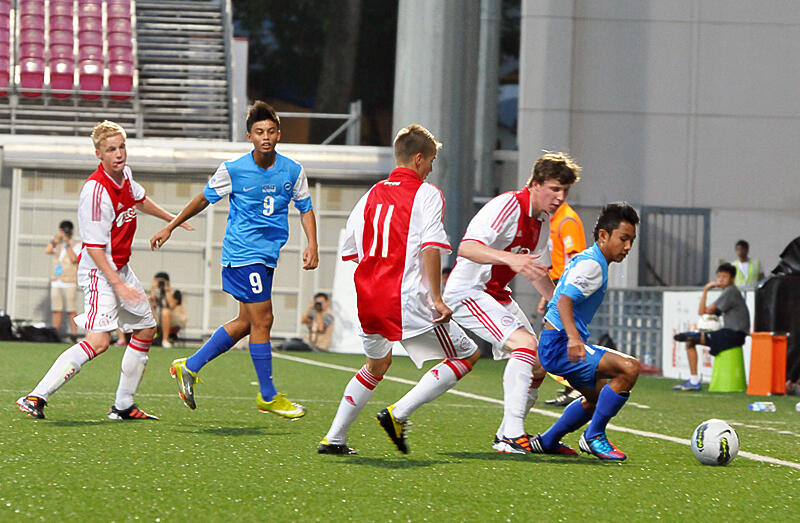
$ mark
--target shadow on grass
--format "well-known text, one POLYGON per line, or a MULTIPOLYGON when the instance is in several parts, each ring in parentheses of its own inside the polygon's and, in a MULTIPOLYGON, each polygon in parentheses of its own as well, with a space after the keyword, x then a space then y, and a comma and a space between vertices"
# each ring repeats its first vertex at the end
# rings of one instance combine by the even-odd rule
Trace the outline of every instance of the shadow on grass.
POLYGON ((70 420, 46 419, 41 422, 47 425, 62 427, 73 427, 114 425, 108 421, 110 420, 70 420))
POLYGON ((421 459, 385 458, 358 456, 340 456, 342 464, 353 465, 360 465, 378 468, 393 469, 411 469, 451 463, 450 461, 435 460, 429 459, 425 460, 421 459))
POLYGON ((459 459, 485 460, 498 461, 523 461, 540 462, 545 461, 549 463, 563 463, 587 465, 602 465, 606 463, 596 459, 583 459, 578 456, 538 455, 508 454, 497 452, 445 452, 444 455, 459 459))
POLYGON ((286 436, 288 432, 266 432, 266 427, 205 427, 195 430, 178 430, 178 432, 197 434, 207 434, 221 436, 286 436))

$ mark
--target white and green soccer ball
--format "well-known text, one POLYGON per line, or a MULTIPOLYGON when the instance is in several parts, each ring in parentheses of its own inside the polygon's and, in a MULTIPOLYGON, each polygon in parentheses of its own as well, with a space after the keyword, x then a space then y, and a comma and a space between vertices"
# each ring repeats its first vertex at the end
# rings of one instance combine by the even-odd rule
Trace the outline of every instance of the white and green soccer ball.
POLYGON ((697 325, 697 329, 700 331, 706 331, 706 332, 718 330, 722 328, 722 324, 720 320, 719 316, 712 314, 705 314, 698 318, 697 325))
POLYGON ((691 446, 694 456, 702 463, 708 465, 727 465, 737 456, 739 448, 739 439, 735 430, 725 421, 718 419, 710 419, 701 423, 695 430, 691 439, 691 446))

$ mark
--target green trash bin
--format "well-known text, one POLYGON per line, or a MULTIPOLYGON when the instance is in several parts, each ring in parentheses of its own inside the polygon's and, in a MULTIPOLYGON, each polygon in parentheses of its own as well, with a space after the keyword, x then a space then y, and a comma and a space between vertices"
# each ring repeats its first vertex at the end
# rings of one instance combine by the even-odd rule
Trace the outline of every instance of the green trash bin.
POLYGON ((747 387, 743 354, 742 346, 726 349, 715 357, 713 365, 711 382, 708 390, 711 392, 745 392, 747 387))

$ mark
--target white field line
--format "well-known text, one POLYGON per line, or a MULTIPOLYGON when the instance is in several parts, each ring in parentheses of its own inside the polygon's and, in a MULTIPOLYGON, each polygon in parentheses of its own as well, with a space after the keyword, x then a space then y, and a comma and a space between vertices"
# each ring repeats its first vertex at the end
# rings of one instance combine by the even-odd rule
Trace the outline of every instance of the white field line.
MULTIPOLYGON (((691 445, 690 440, 653 432, 645 431, 609 424, 607 428, 639 436, 662 440, 689 446, 691 445)), ((356 373, 359 369, 301 358, 284 354, 273 352, 273 357, 320 367, 352 373, 356 373)), ((800 463, 778 459, 744 451, 740 451, 738 455, 756 461, 791 467, 800 470, 800 463)), ((485 402, 502 405, 504 401, 493 398, 451 389, 448 393, 458 396, 485 402)), ((386 380, 415 386, 416 382, 402 378, 390 376, 383 376, 386 380)), ((561 414, 534 408, 532 411, 538 414, 554 418, 558 418, 561 414)))

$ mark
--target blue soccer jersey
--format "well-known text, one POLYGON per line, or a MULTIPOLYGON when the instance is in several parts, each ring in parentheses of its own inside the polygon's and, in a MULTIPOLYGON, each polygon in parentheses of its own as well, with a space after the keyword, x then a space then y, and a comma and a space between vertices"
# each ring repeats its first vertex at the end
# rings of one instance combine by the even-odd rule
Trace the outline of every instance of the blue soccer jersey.
POLYGON ((312 206, 307 179, 303 168, 298 162, 277 153, 275 163, 267 170, 257 165, 251 152, 235 160, 223 162, 203 190, 204 197, 212 204, 229 195, 229 212, 222 250, 221 262, 223 266, 238 267, 258 263, 272 267, 276 266, 281 247, 286 243, 289 233, 288 216, 289 204, 291 200, 301 213, 310 211, 312 206))
POLYGON ((562 294, 570 297, 573 301, 573 313, 576 326, 583 340, 586 341, 590 335, 588 326, 602 302, 607 287, 608 277, 608 263, 596 242, 593 246, 583 251, 572 258, 560 279, 552 297, 548 304, 545 320, 560 330, 564 329, 557 306, 558 300, 562 294))

